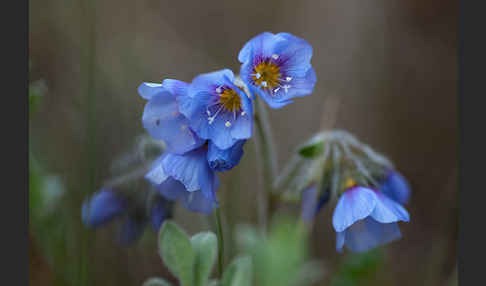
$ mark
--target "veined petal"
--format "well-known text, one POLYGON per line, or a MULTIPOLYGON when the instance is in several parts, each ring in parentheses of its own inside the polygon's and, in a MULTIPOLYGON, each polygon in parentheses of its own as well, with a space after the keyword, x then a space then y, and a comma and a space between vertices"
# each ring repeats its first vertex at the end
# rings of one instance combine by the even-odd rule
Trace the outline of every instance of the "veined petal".
POLYGON ((166 144, 167 152, 183 153, 193 149, 203 144, 204 140, 200 139, 190 128, 188 120, 180 113, 178 103, 176 100, 176 96, 167 91, 167 93, 163 93, 152 96, 152 97, 145 107, 142 120, 145 128, 153 138, 163 140, 166 144))
POLYGON ((205 196, 201 191, 196 191, 194 192, 185 192, 187 193, 183 199, 183 203, 184 207, 192 211, 197 212, 208 214, 212 212, 212 210, 218 206, 218 203, 216 199, 210 199, 205 196))
POLYGON ((143 82, 144 83, 140 84, 137 90, 140 96, 144 98, 149 100, 155 95, 168 92, 164 87, 163 89, 162 84, 159 83, 143 82))
POLYGON ((234 77, 231 71, 227 70, 222 70, 216 72, 200 75, 191 82, 187 96, 182 96, 178 98, 180 112, 188 119, 191 129, 201 138, 213 141, 216 146, 221 149, 226 149, 230 147, 240 139, 247 139, 251 137, 252 129, 252 119, 253 113, 250 99, 246 96, 244 92, 233 84, 234 77))
POLYGON ((371 215, 376 221, 383 223, 388 223, 400 221, 404 221, 409 222, 409 214, 401 205, 390 199, 385 195, 376 191, 377 203, 371 215))
POLYGON ((218 184, 218 180, 216 175, 212 169, 210 168, 206 158, 207 149, 206 145, 182 155, 169 153, 165 156, 162 162, 164 173, 182 183, 188 192, 194 192, 200 189, 207 198, 212 199, 218 184))
POLYGON ((164 158, 166 155, 164 154, 160 156, 152 163, 151 169, 149 171, 145 176, 145 178, 153 184, 156 185, 162 184, 168 177, 163 168, 162 161, 163 163, 164 158))
POLYGON ((239 52, 238 59, 241 63, 244 63, 250 61, 255 57, 266 57, 271 56, 276 45, 277 45, 281 42, 285 41, 285 39, 279 36, 269 32, 263 32, 248 41, 239 52))
POLYGON ((370 215, 375 208, 377 199, 376 194, 370 189, 362 187, 356 187, 346 191, 341 195, 333 214, 333 226, 336 232, 341 232, 356 222, 365 218, 370 215))
POLYGON ((401 237, 401 233, 398 227, 397 223, 380 223, 371 218, 367 218, 364 220, 360 221, 348 228, 345 232, 345 240, 344 244, 353 252, 362 252, 370 250, 384 244, 388 243, 401 237))
POLYGON ((167 89, 174 95, 177 97, 186 95, 188 91, 189 84, 183 81, 181 81, 173 79, 166 79, 162 81, 162 86, 167 89))

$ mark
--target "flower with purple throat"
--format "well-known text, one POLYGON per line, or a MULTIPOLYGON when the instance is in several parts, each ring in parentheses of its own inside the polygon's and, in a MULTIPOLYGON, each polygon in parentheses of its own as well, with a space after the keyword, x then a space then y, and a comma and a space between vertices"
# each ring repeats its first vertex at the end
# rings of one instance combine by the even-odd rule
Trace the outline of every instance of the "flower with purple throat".
POLYGON ((229 148, 234 145, 237 141, 250 138, 252 134, 253 113, 251 100, 242 90, 234 84, 234 75, 230 70, 225 69, 209 73, 199 75, 193 80, 188 88, 187 94, 178 98, 180 112, 187 118, 191 128, 200 138, 209 140, 213 143, 220 149, 224 150, 229 148))
POLYGON ((258 94, 271 108, 279 108, 287 104, 292 102, 292 98, 305 96, 312 93, 316 80, 316 76, 310 62, 312 55, 312 46, 304 40, 288 33, 280 33, 276 34, 265 32, 256 36, 246 43, 239 53, 238 59, 242 64, 240 71, 240 75, 242 79, 252 92, 258 94))

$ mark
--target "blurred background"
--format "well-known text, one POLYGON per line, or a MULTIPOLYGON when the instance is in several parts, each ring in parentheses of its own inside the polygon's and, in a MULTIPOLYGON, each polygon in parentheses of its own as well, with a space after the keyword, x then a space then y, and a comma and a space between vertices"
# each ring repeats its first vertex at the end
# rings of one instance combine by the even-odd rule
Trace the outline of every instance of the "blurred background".
MULTIPOLYGON (((298 144, 320 129, 339 128, 349 131, 376 150, 388 156, 409 181, 412 188, 411 202, 406 206, 411 216, 410 224, 400 224, 403 238, 367 255, 338 254, 335 250, 335 234, 331 224, 332 209, 326 207, 318 216, 311 240, 311 257, 323 260, 326 276, 318 285, 395 285, 457 285, 456 265, 458 222, 457 95, 457 29, 458 1, 449 0, 371 1, 330 1, 248 0, 244 1, 78 0, 29 0, 29 27, 30 93, 35 99, 31 103, 29 139, 30 145, 30 285, 141 285, 146 278, 153 276, 171 277, 158 257, 155 233, 147 230, 139 242, 128 248, 115 244, 116 228, 112 226, 95 231, 87 229, 81 224, 81 204, 87 196, 102 187, 104 182, 114 175, 113 162, 132 149, 137 137, 144 133, 141 118, 145 102, 137 93, 137 87, 142 81, 159 82, 167 77, 188 81, 200 73, 229 68, 238 74, 237 54, 246 41, 264 31, 292 33, 307 40, 314 48, 312 63, 317 75, 317 83, 313 94, 281 109, 269 111, 277 144, 279 168, 287 161, 298 144)), ((257 222, 255 198, 255 150, 247 143, 242 163, 231 172, 222 174, 219 193, 226 225, 257 222)), ((213 228, 212 217, 193 214, 177 206, 174 219, 190 233, 213 228)), ((227 237, 231 236, 231 229, 226 227, 227 237)))

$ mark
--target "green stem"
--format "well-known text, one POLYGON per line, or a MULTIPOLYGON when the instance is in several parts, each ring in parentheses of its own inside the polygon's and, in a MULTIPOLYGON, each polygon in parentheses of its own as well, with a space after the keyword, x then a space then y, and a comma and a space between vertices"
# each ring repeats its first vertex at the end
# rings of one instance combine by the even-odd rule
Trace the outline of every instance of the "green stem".
POLYGON ((258 157, 261 158, 263 166, 263 182, 265 193, 265 199, 266 209, 264 213, 265 218, 263 220, 266 224, 268 214, 272 214, 276 209, 276 205, 278 198, 273 191, 273 183, 277 174, 277 165, 276 146, 275 146, 267 112, 264 103, 260 100, 256 98, 255 103, 257 111, 255 114, 255 121, 259 142, 259 152, 258 157))
POLYGON ((218 269, 220 277, 222 277, 223 272, 224 254, 224 243, 222 227, 220 209, 220 207, 219 207, 215 209, 216 223, 218 242, 218 269))

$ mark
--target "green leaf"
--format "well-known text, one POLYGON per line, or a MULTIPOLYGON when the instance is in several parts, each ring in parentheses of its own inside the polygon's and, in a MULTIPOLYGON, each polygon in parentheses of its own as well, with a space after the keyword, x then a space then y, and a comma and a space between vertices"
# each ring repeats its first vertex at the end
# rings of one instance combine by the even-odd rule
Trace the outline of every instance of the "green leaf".
POLYGON ((181 228, 176 225, 173 221, 167 220, 162 227, 159 234, 159 253, 165 264, 168 268, 179 280, 183 286, 192 286, 194 281, 193 268, 195 258, 195 254, 190 241, 188 237, 181 228))
POLYGON ((217 253, 218 249, 217 238, 215 234, 211 232, 202 232, 195 235, 191 238, 191 243, 195 253, 194 275, 195 285, 200 286, 206 286, 208 280, 212 269, 216 261, 217 253))
POLYGON ((207 286, 218 286, 220 285, 219 280, 215 279, 211 279, 208 283, 207 286))
POLYGON ((153 277, 155 278, 150 278, 145 281, 142 286, 172 286, 172 284, 165 280, 161 278, 159 278, 153 277))
POLYGON ((300 148, 299 148, 298 152, 302 157, 309 158, 315 158, 319 156, 323 153, 324 147, 324 143, 322 142, 318 142, 311 145, 304 146, 300 148))
POLYGON ((252 271, 251 258, 247 256, 243 257, 240 257, 234 260, 228 267, 225 271, 222 278, 221 286, 252 286, 252 271))

